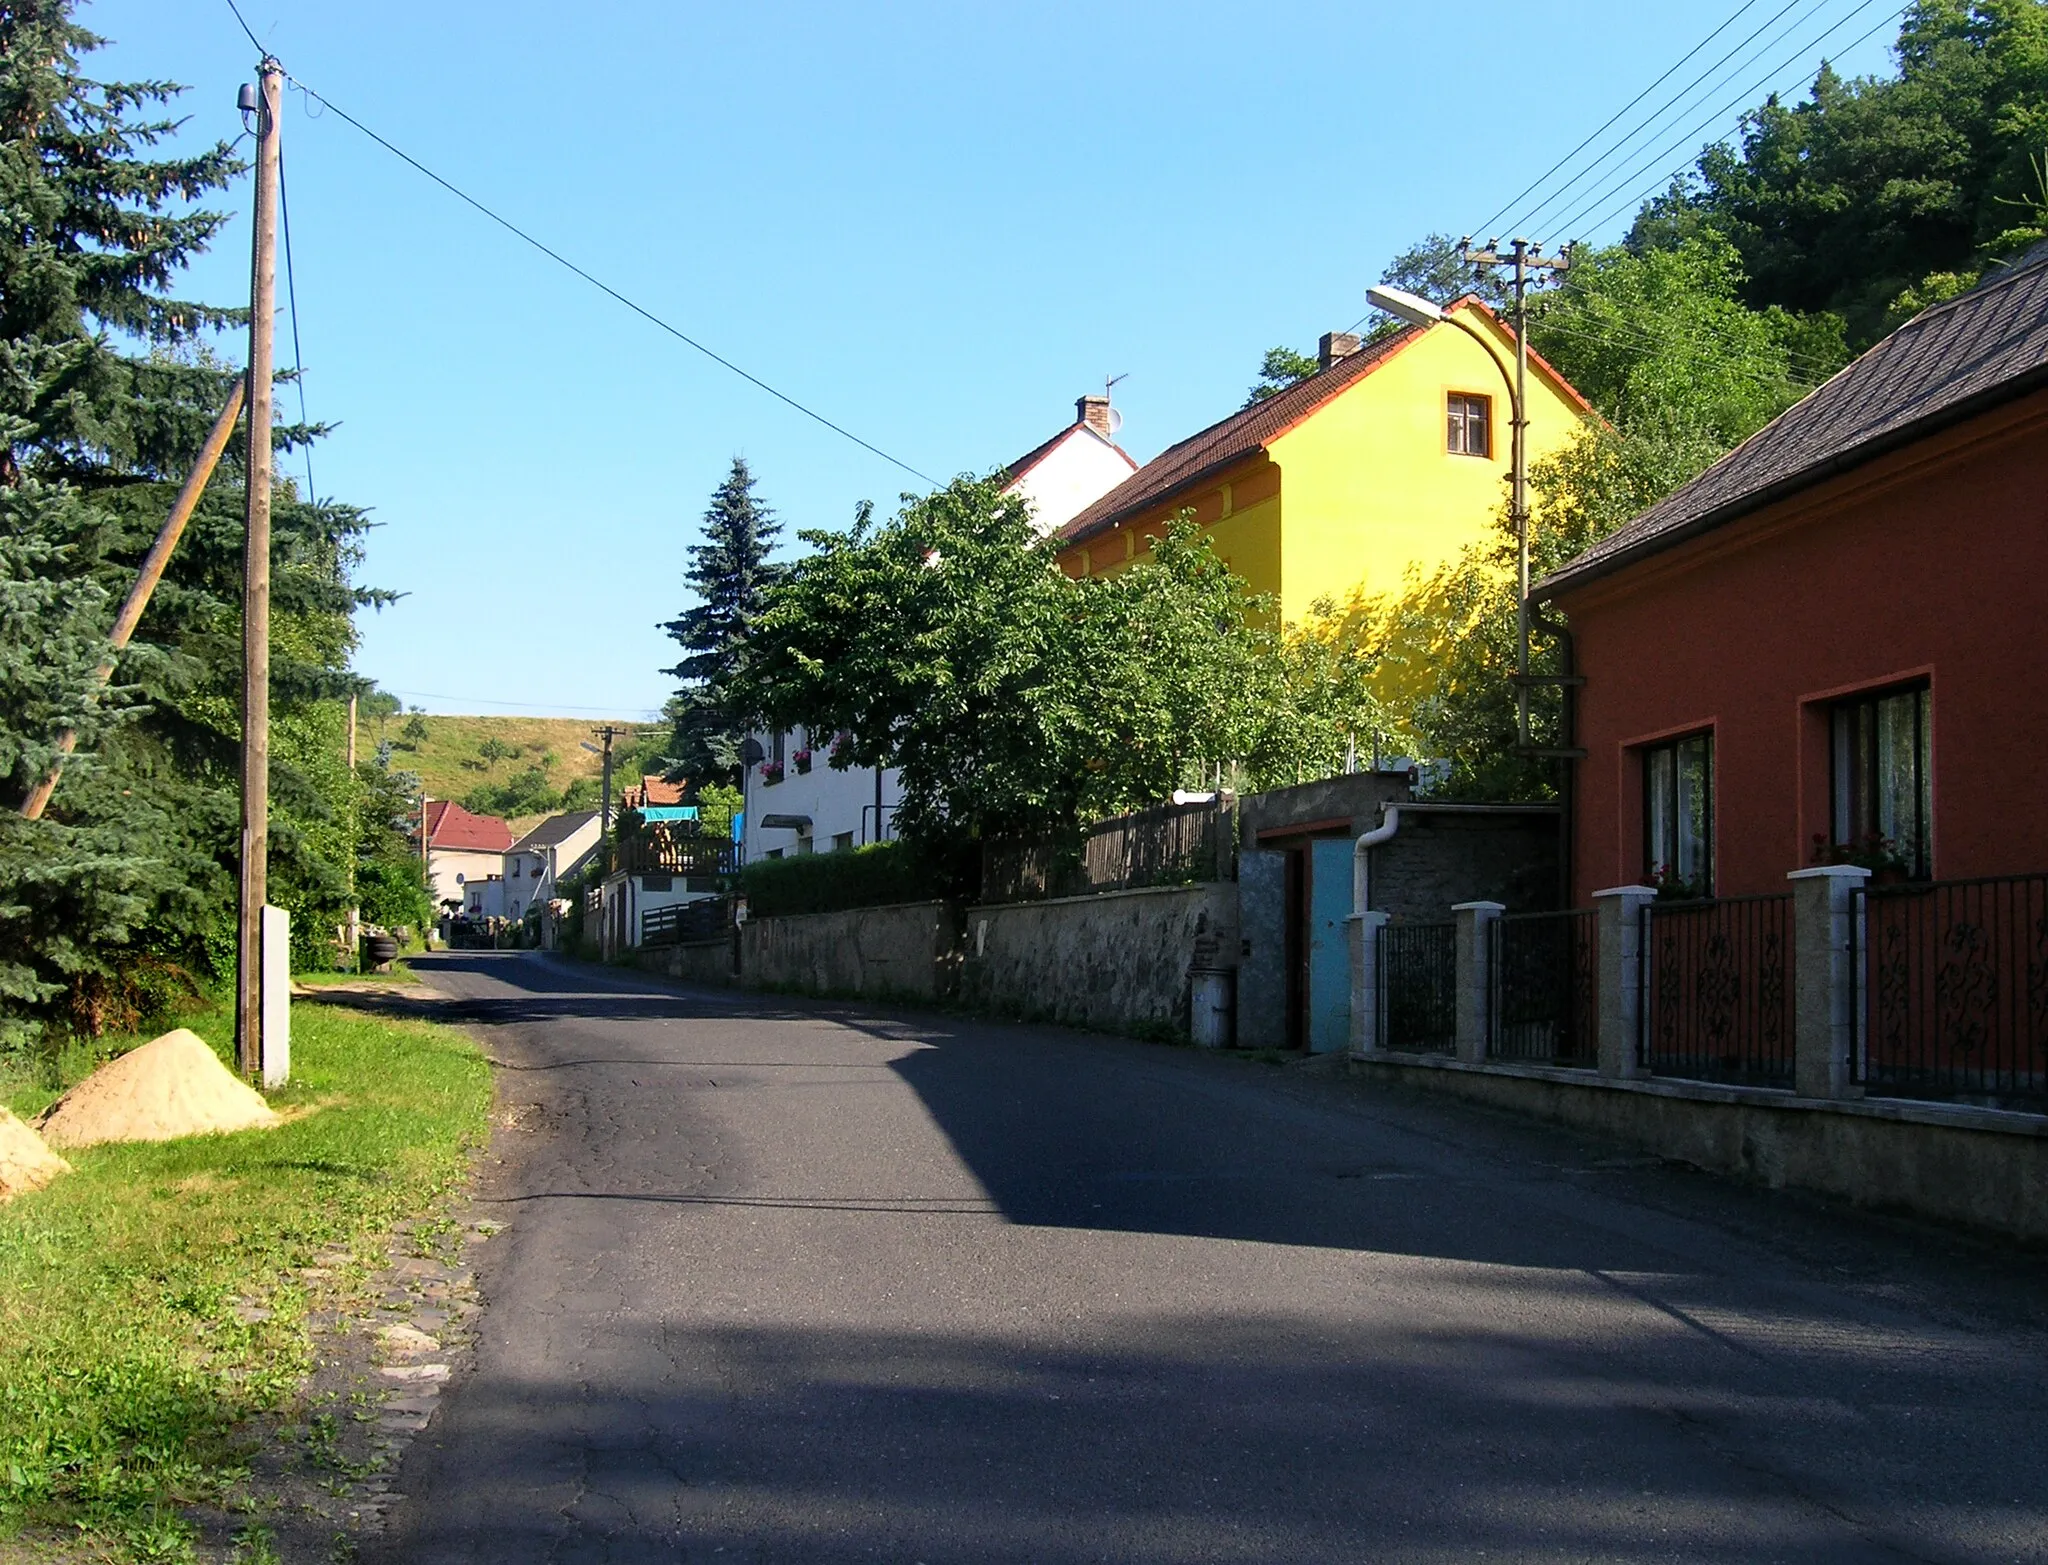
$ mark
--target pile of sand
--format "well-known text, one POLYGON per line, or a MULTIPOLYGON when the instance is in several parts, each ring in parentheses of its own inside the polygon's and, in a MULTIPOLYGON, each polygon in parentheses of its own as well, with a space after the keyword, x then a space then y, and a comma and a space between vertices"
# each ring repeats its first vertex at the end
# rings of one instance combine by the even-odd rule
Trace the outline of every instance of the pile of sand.
POLYGON ((156 1141, 275 1125, 281 1122, 258 1093, 225 1068, 203 1039, 181 1027, 103 1066, 76 1086, 38 1119, 36 1127, 50 1145, 75 1147, 113 1141, 156 1141))
POLYGON ((70 1165, 61 1157, 50 1151, 37 1133, 4 1108, 0 1108, 0 1203, 47 1185, 58 1176, 70 1171, 70 1165))

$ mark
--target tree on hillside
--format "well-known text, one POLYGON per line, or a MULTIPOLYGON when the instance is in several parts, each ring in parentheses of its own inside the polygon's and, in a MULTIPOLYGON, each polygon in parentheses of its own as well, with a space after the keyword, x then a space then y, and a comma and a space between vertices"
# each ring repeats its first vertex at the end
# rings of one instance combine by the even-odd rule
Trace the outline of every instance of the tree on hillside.
POLYGON ((772 510, 755 494, 756 481, 744 458, 735 457, 729 474, 714 493, 703 519, 703 541, 690 549, 685 581, 698 602, 662 627, 688 654, 667 672, 685 682, 668 707, 673 730, 665 755, 673 769, 692 778, 736 776, 744 727, 732 709, 729 692, 744 660, 749 634, 760 613, 764 594, 781 573, 767 558, 781 530, 772 510))
POLYGON ((1738 145, 1716 144, 1702 155, 1693 174, 1641 211, 1630 239, 1632 249, 1657 248, 1704 227, 1720 234, 1739 251, 1746 274, 1744 301, 1807 313, 1828 311, 1846 318, 1850 341, 1860 349, 1898 323, 1902 297, 1927 293, 1932 278, 1974 279, 1986 265, 2026 248, 2010 203, 2028 201, 2038 190, 2031 162, 2048 144, 2048 5, 2041 0, 1922 0, 1908 11, 1897 40, 1898 75, 1849 81, 1824 68, 1804 101, 1790 107, 1773 97, 1746 117, 1738 145))
MULTIPOLYGON (((104 695, 89 680, 112 617, 235 373, 204 351, 197 335, 237 316, 170 295, 171 280, 221 227, 222 215, 193 205, 240 172, 225 143, 180 158, 155 155, 175 125, 159 111, 180 89, 161 83, 98 83, 79 63, 101 42, 71 22, 67 0, 24 0, 0 9, 0 529, 0 607, 8 649, 36 648, 38 668, 5 659, 0 725, 0 1033, 17 1040, 52 1020, 89 1028, 132 1021, 137 975, 151 963, 205 967, 225 956, 235 853, 243 454, 233 446, 104 695), (67 725, 81 737, 44 821, 23 823, 14 811, 67 725)), ((316 504, 283 482, 274 503, 273 788, 272 888, 314 945, 347 903, 359 788, 341 761, 353 609, 376 598, 350 585, 364 518, 348 507, 316 504)), ((284 450, 319 431, 287 426, 278 432, 284 450)))

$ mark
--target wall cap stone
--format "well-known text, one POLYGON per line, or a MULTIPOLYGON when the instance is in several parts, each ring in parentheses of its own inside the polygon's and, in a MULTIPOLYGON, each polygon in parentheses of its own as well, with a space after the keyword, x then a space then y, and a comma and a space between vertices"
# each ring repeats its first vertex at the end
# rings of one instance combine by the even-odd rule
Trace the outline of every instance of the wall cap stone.
POLYGON ((1801 1097, 1790 1090, 1692 1081, 1668 1077, 1607 1078, 1585 1069, 1490 1061, 1483 1064, 1461 1061, 1443 1053, 1406 1053, 1382 1050, 1369 1054, 1353 1051, 1348 1056, 1357 1062, 1537 1080, 1588 1089, 1624 1092, 1707 1103, 1732 1104, 1796 1112, 1830 1114, 2048 1139, 2048 1115, 1917 1100, 1872 1097, 1850 1100, 1801 1097))
POLYGON ((1226 887, 1235 888, 1235 881, 1207 881, 1178 885, 1132 888, 1056 898, 1045 898, 995 904, 971 904, 966 911, 970 914, 1000 912, 1086 903, 1101 903, 1118 899, 1212 891, 1226 887))
POLYGON ((1455 912, 1467 910, 1505 912, 1506 904, 1484 899, 1453 904, 1451 910, 1455 912))
POLYGON ((1851 865, 1823 865, 1787 872, 1786 879, 1793 881, 1812 879, 1852 879, 1861 881, 1869 878, 1872 873, 1868 868, 1851 865))
POLYGON ((1594 899, 1616 898, 1654 899, 1658 895, 1657 888, 1632 884, 1596 891, 1591 894, 1594 899))

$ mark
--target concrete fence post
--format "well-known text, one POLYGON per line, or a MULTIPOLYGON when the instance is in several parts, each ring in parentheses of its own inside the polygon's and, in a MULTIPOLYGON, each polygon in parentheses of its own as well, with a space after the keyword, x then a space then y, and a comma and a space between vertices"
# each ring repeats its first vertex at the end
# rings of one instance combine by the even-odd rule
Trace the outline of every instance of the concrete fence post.
POLYGON ((1375 1055, 1384 1048, 1381 1030, 1380 932, 1388 922, 1388 914, 1381 910, 1350 915, 1347 921, 1352 971, 1350 1036, 1352 1054, 1375 1055))
POLYGON ((1826 865, 1791 872, 1787 877, 1792 887, 1792 961, 1795 1086, 1798 1095, 1817 1098, 1846 1098, 1860 1095, 1853 1069, 1859 989, 1855 922, 1858 892, 1871 872, 1858 866, 1826 865))
POLYGON ((1600 1075, 1613 1078, 1633 1078, 1645 1073, 1640 1063, 1639 1044, 1644 1017, 1646 954, 1643 948, 1643 909, 1657 897, 1654 887, 1629 885, 1596 892, 1598 977, 1597 1057, 1600 1075))
POLYGON ((1456 1021, 1455 1056, 1462 1063, 1481 1064, 1487 1059, 1490 1041, 1492 998, 1492 930, 1505 908, 1501 903, 1482 900, 1454 904, 1456 1021))

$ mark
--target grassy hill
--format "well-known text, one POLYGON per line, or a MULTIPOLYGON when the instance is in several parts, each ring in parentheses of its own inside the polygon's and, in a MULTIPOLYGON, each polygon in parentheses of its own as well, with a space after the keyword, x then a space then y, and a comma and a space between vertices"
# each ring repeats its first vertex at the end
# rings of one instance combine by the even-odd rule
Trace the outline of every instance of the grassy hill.
MULTIPOLYGON (((602 745, 596 734, 603 721, 519 716, 396 714, 385 719, 367 719, 358 735, 361 754, 374 754, 380 739, 392 745, 392 766, 420 773, 429 797, 461 799, 484 786, 508 784, 518 774, 538 768, 551 789, 559 793, 581 778, 598 779, 602 769, 601 756, 581 748, 583 742, 602 745), (491 739, 509 753, 488 761, 483 751, 491 739), (406 731, 414 722, 425 728, 423 737, 409 737, 406 731)), ((633 779, 631 738, 615 741, 615 787, 633 779)), ((655 725, 639 724, 651 732, 655 725)))

